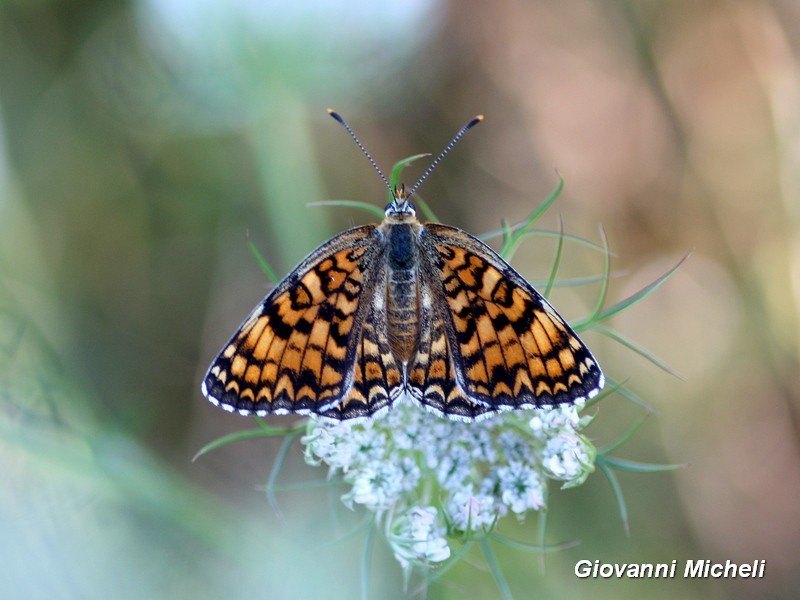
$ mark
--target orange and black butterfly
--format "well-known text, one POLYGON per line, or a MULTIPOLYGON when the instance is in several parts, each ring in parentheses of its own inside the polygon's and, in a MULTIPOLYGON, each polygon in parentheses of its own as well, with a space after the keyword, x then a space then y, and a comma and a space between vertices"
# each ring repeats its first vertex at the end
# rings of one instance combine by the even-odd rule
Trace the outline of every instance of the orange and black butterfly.
MULTIPOLYGON (((201 389, 213 404, 242 415, 315 414, 339 420, 375 416, 400 399, 409 399, 438 414, 466 421, 509 409, 524 409, 573 403, 597 395, 605 379, 593 355, 551 305, 493 250, 474 237, 452 226, 419 222, 409 199, 432 169, 466 132, 483 118, 479 116, 462 128, 407 195, 402 187, 395 189, 382 223, 357 227, 339 234, 312 252, 257 306, 211 364, 201 389)), ((349 132, 374 164, 350 128, 336 113, 329 111, 349 132)))

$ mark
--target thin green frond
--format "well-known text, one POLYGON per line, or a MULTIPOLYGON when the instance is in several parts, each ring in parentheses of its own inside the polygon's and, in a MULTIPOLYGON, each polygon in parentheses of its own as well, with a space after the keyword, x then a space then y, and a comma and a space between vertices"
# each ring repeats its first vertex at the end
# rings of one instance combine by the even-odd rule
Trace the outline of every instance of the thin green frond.
POLYGON ((635 461, 604 455, 597 457, 597 463, 599 467, 601 463, 609 467, 622 471, 642 473, 649 473, 656 472, 673 471, 684 467, 686 465, 674 464, 658 464, 635 461))
POLYGON ((364 551, 362 555, 361 574, 361 596, 362 600, 369 600, 369 594, 371 575, 371 562, 374 544, 377 528, 372 527, 367 530, 365 542, 364 551))
POLYGON ((468 540, 462 544, 460 548, 455 552, 451 556, 445 564, 435 570, 430 572, 425 579, 426 583, 430 584, 436 581, 442 577, 455 566, 460 563, 462 559, 464 559, 475 543, 473 540, 468 540))
POLYGON ((555 281, 560 264, 562 254, 564 239, 564 230, 562 217, 559 214, 559 236, 556 251, 547 285, 546 286, 543 294, 545 298, 549 298, 555 281))
POLYGON ((354 208, 358 210, 362 210, 379 219, 383 219, 384 215, 384 209, 369 203, 361 201, 349 200, 325 200, 323 201, 316 201, 307 203, 306 206, 312 207, 315 206, 328 206, 354 208))
POLYGON ((574 328, 577 333, 584 328, 598 321, 597 316, 599 314, 606 302, 611 269, 610 262, 610 255, 607 238, 604 228, 600 225, 600 233, 604 251, 603 277, 600 282, 600 286, 594 309, 589 317, 575 324, 574 328))
MULTIPOLYGON (((592 276, 569 278, 562 278, 554 281, 552 287, 555 288, 561 288, 580 287, 597 283, 604 279, 604 275, 592 275, 592 276)), ((547 286, 549 280, 542 280, 532 279, 528 281, 534 287, 538 289, 547 286)), ((618 277, 619 273, 614 273, 611 277, 618 277)))
POLYGON ((392 189, 396 188, 400 182, 400 178, 403 170, 421 158, 430 157, 431 153, 421 153, 403 159, 394 164, 391 172, 389 181, 392 189))
POLYGON ((628 515, 626 504, 621 487, 614 471, 604 462, 598 457, 596 464, 606 477, 608 481, 617 502, 619 512, 623 525, 626 536, 630 536, 630 531, 628 515))
MULTIPOLYGON (((539 545, 545 546, 549 512, 547 508, 549 505, 549 493, 546 489, 544 493, 545 504, 543 508, 539 511, 537 516, 538 526, 538 537, 539 545)), ((542 575, 546 574, 546 555, 543 553, 539 556, 540 568, 542 575)))
POLYGON ((334 540, 327 542, 321 544, 321 547, 336 546, 347 540, 352 538, 361 533, 366 531, 374 525, 376 521, 375 513, 368 512, 365 518, 357 524, 349 531, 338 537, 334 540))
POLYGON ((564 550, 581 544, 578 540, 564 542, 556 544, 533 544, 516 540, 502 535, 494 531, 489 536, 490 540, 521 550, 528 552, 541 553, 552 553, 564 550))
POLYGON ((606 336, 629 348, 667 373, 683 381, 685 381, 682 375, 649 351, 615 331, 602 326, 598 325, 591 329, 606 336))
MULTIPOLYGON (((271 486, 271 489, 275 492, 300 491, 313 489, 328 488, 339 486, 344 484, 343 480, 335 479, 325 480, 316 480, 296 482, 286 483, 280 484, 276 483, 271 486)), ((266 492, 266 485, 264 489, 266 492)))
POLYGON ((558 184, 542 203, 532 212, 524 222, 522 229, 527 229, 535 223, 551 206, 562 192, 564 187, 564 178, 559 174, 558 176, 559 180, 558 184))
POLYGON ((192 459, 194 461, 211 451, 235 442, 258 438, 271 437, 277 437, 292 434, 303 430, 304 428, 270 428, 268 431, 262 428, 256 429, 250 429, 232 433, 221 437, 205 445, 196 453, 192 459))
POLYGON ((513 243, 513 233, 514 231, 508 223, 503 219, 501 219, 501 228, 500 230, 502 238, 501 246, 498 253, 504 260, 509 261, 513 243))
POLYGON ((653 282, 634 294, 610 307, 593 315, 588 321, 592 323, 599 323, 622 311, 645 298, 663 284, 683 263, 689 257, 688 253, 674 266, 668 271, 653 282))
POLYGON ((415 194, 413 198, 416 205, 420 210, 428 222, 441 223, 441 221, 430 207, 428 203, 418 194, 415 194))
POLYGON ((281 445, 277 454, 271 471, 266 483, 266 487, 265 491, 268 502, 278 516, 283 522, 283 515, 275 495, 275 484, 285 463, 288 452, 300 432, 296 432, 291 434, 286 435, 281 445))
POLYGON ((11 312, 10 310, 4 308, 0 310, 0 332, 3 332, 4 338, 0 344, 0 351, 5 356, 10 357, 16 354, 18 348, 25 334, 28 323, 27 319, 11 312))
POLYGON ((490 571, 494 577, 500 591, 501 595, 504 600, 513 600, 511 592, 507 582, 501 570, 488 540, 489 539, 483 539, 478 542, 483 552, 490 571))
MULTIPOLYGON (((520 230, 524 226, 523 222, 510 225, 506 224, 505 228, 498 229, 476 236, 480 240, 486 242, 492 239, 503 236, 507 231, 509 235, 520 230)), ((529 228, 520 233, 520 239, 528 237, 555 238, 562 237, 559 232, 547 229, 529 228)), ((566 240, 597 251, 605 251, 603 246, 585 238, 572 234, 564 233, 563 237, 566 240)), ((613 251, 610 255, 614 256, 613 251)))
POLYGON ((614 391, 618 393, 635 404, 636 404, 648 412, 655 414, 656 410, 628 388, 621 384, 619 386, 614 379, 606 375, 606 379, 609 384, 616 386, 614 391))
POLYGON ((620 382, 612 382, 606 375, 607 384, 599 394, 585 403, 583 410, 585 410, 597 404, 606 398, 623 389, 627 380, 620 382))
POLYGON ((607 455, 628 442, 652 413, 646 413, 636 421, 629 429, 613 442, 606 446, 597 448, 597 455, 600 456, 607 455))
POLYGON ((280 278, 275 273, 269 264, 264 258, 252 240, 248 236, 247 243, 248 247, 262 271, 265 273, 269 280, 276 284, 279 282, 280 278))
POLYGON ((523 237, 536 221, 540 218, 543 213, 547 211, 563 190, 564 182, 563 178, 559 174, 559 183, 550 195, 522 221, 519 227, 513 229, 507 226, 503 227, 504 235, 504 242, 500 254, 506 261, 510 260, 523 237))

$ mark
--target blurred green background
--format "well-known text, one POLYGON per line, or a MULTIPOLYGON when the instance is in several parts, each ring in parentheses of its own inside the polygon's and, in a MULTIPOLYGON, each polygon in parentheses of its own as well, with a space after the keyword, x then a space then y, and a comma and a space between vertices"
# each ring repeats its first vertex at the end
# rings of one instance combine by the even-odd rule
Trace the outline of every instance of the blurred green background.
MULTIPOLYGON (((198 448, 218 436, 252 426, 248 420, 221 412, 200 397, 199 380, 212 357, 269 285, 246 246, 250 238, 281 275, 324 239, 370 217, 349 210, 305 206, 313 201, 343 197, 385 204, 385 188, 344 132, 324 111, 332 105, 349 120, 385 171, 405 155, 437 151, 476 112, 487 115, 425 184, 422 194, 444 221, 478 234, 522 218, 556 186, 558 169, 567 187, 544 223, 557 231, 560 212, 567 231, 598 241, 602 222, 614 253, 611 303, 648 284, 692 249, 690 260, 653 296, 614 319, 613 327, 658 355, 684 376, 682 382, 597 333, 584 336, 610 375, 627 383, 658 411, 618 454, 636 460, 684 464, 677 473, 622 474, 632 528, 626 538, 610 488, 599 473, 580 489, 552 492, 548 541, 581 540, 581 545, 548 557, 545 574, 536 555, 496 548, 515 597, 672 598, 795 598, 800 590, 800 318, 800 4, 787 0, 443 2, 142 0, 118 1, 3 0, 0 4, 0 547, 0 596, 7 598, 353 598, 360 592, 363 534, 340 539, 360 517, 336 506, 341 489, 282 492, 280 515, 266 503, 263 488, 280 442, 273 440, 240 443, 191 461, 198 448), (687 559, 768 561, 764 580, 578 580, 573 573, 575 561, 682 563, 687 559)), ((483 563, 460 565, 429 589, 427 598, 497 597, 498 589, 483 563)), ((639 418, 642 410, 619 396, 604 400, 588 435, 607 444, 639 418)), ((372 598, 403 598, 401 571, 385 546, 377 544, 371 567, 372 598)), ((525 244, 514 261, 533 282, 547 277, 556 243, 545 238, 525 244)), ((601 254, 568 244, 561 276, 578 277, 601 272, 601 254)), ((586 315, 597 290, 557 288, 552 300, 569 320, 586 315)), ((321 479, 294 448, 282 477, 288 481, 321 479)), ((535 523, 511 520, 502 521, 500 532, 535 543, 535 523)))

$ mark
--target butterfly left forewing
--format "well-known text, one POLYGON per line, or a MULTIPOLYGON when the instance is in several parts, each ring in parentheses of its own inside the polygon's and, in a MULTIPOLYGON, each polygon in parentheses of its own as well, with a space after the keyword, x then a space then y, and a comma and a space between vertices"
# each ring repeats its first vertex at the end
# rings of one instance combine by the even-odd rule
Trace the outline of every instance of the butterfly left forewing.
POLYGON ((440 294, 440 303, 449 307, 446 316, 442 321, 447 335, 455 378, 463 388, 463 392, 477 407, 486 406, 488 411, 570 403, 596 395, 603 384, 603 376, 594 358, 578 337, 542 296, 491 249, 475 238, 453 227, 435 224, 426 224, 420 242, 430 270, 438 271, 441 281, 429 284, 433 294, 440 294))
POLYGON ((371 349, 369 328, 363 324, 371 310, 376 278, 381 276, 381 245, 374 235, 375 226, 364 226, 342 233, 317 249, 269 294, 234 335, 209 368, 203 383, 204 394, 214 403, 232 412, 263 415, 274 413, 332 413, 329 416, 370 414, 382 406, 382 399, 374 393, 363 393, 358 368, 372 370, 372 363, 365 359, 365 348, 371 349), (370 399, 378 404, 375 408, 369 404, 370 399))

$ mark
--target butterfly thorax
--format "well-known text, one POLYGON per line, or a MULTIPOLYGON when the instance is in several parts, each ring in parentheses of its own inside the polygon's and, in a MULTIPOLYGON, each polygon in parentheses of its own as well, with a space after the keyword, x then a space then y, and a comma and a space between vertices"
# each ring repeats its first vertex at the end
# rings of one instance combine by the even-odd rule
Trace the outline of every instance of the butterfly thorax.
POLYGON ((415 354, 419 341, 419 294, 418 283, 419 279, 418 238, 421 226, 416 218, 412 205, 406 201, 400 203, 392 203, 387 208, 386 217, 381 227, 385 236, 386 284, 386 305, 387 331, 391 350, 396 360, 401 364, 410 361, 415 354))

